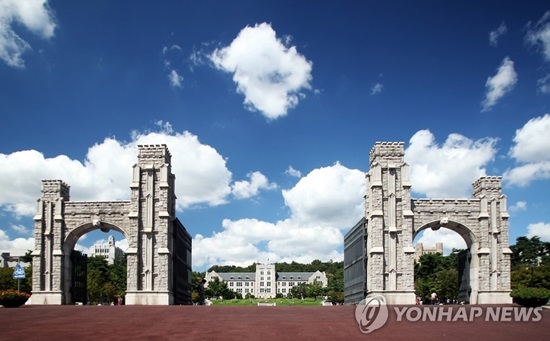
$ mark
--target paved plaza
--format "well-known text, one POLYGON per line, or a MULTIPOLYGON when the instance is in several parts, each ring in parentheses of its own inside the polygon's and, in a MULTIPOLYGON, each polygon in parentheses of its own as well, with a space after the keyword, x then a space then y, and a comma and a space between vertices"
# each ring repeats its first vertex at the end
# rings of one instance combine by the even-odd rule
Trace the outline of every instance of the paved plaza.
MULTIPOLYGON (((0 320, 3 340, 222 340, 381 340, 485 340, 550 340, 550 309, 543 309, 540 322, 485 322, 481 317, 471 322, 462 321, 452 322, 411 322, 404 320, 397 323, 394 307, 389 306, 390 315, 386 324, 368 335, 361 332, 355 319, 355 306, 314 307, 253 307, 192 306, 49 306, 27 305, 19 308, 0 308, 0 320)), ((428 309, 442 309, 439 305, 428 309)), ((468 311, 476 306, 465 306, 468 311)), ((452 306, 456 310, 462 306, 452 306)))

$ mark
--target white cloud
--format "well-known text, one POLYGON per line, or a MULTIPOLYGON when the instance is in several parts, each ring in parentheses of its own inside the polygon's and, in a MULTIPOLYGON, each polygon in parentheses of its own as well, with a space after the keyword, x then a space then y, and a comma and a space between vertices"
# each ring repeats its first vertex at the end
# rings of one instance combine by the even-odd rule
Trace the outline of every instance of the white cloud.
POLYGON ((517 203, 513 205, 508 208, 509 212, 514 213, 527 210, 527 203, 524 201, 518 201, 517 203))
POLYGON ((512 90, 517 81, 518 78, 514 68, 514 62, 507 57, 506 57, 501 64, 495 76, 488 78, 485 86, 487 90, 485 99, 482 103, 482 112, 488 111, 505 95, 512 90))
POLYGON ((537 80, 537 91, 538 91, 543 94, 550 94, 550 74, 549 74, 544 77, 537 80))
POLYGON ((84 162, 72 159, 64 155, 48 158, 36 150, 19 151, 9 154, 0 154, 0 208, 16 215, 33 216, 36 212, 36 201, 40 196, 41 179, 60 179, 71 185, 71 200, 115 200, 128 199, 130 193, 128 187, 131 181, 131 169, 137 158, 137 144, 167 144, 172 156, 172 169, 178 180, 176 190, 178 209, 205 204, 213 206, 225 203, 231 191, 232 173, 226 168, 226 160, 213 148, 200 142, 196 136, 186 131, 182 133, 171 133, 171 126, 167 123, 165 131, 144 133, 134 132, 131 142, 127 143, 108 137, 102 142, 90 147, 84 162))
POLYGON ((426 229, 420 232, 415 241, 415 245, 419 242, 423 244, 424 248, 429 248, 433 247, 437 243, 443 243, 443 252, 445 256, 451 253, 453 249, 466 249, 467 247, 466 243, 462 237, 457 233, 449 229, 445 228, 441 228, 436 231, 430 229, 426 229))
POLYGON ((382 91, 384 87, 381 83, 377 83, 372 87, 371 91, 371 95, 374 95, 379 93, 382 92, 382 91))
POLYGON ((244 199, 249 198, 258 194, 261 189, 266 189, 268 190, 277 188, 277 185, 274 183, 269 183, 267 177, 260 172, 252 172, 247 175, 251 181, 241 180, 243 181, 236 181, 232 186, 232 193, 236 198, 240 199, 244 199))
POLYGON ((341 231, 352 226, 363 216, 364 175, 362 171, 349 169, 337 163, 333 166, 316 169, 304 177, 291 189, 281 191, 291 214, 289 218, 273 223, 261 221, 256 219, 224 220, 222 224, 224 230, 209 237, 198 235, 193 239, 193 265, 199 267, 218 264, 249 265, 253 262, 264 262, 268 259, 272 262, 288 262, 292 261, 308 263, 315 259, 326 260, 341 260, 344 256, 336 250, 343 246, 343 235, 341 231))
POLYGON ((13 225, 11 225, 11 229, 15 231, 20 234, 26 234, 30 233, 30 229, 23 225, 15 224, 13 225))
POLYGON ((529 24, 528 27, 529 29, 525 37, 525 40, 532 45, 540 48, 543 55, 543 57, 546 61, 550 62, 550 11, 547 11, 539 21, 534 25, 529 24))
POLYGON ((489 42, 491 46, 495 46, 495 48, 498 44, 498 39, 507 32, 507 28, 504 22, 502 22, 499 27, 495 30, 490 32, 489 35, 489 42))
POLYGON ((289 166, 289 167, 285 172, 285 174, 287 174, 293 177, 295 177, 300 178, 302 175, 300 171, 295 169, 291 166, 289 166))
POLYGON ((531 238, 535 236, 536 236, 540 237, 541 241, 548 242, 550 242, 550 223, 546 223, 540 222, 539 223, 529 224, 527 228, 528 230, 527 237, 531 238))
POLYGON ((405 151, 405 160, 410 166, 411 181, 414 185, 412 188, 414 192, 433 198, 450 198, 471 197, 473 182, 480 177, 486 175, 485 165, 493 159, 496 153, 496 139, 489 138, 473 141, 459 134, 450 134, 444 144, 440 146, 435 141, 433 134, 427 130, 421 130, 414 134, 409 142, 409 146, 405 151))
POLYGON ((181 84, 183 80, 183 76, 179 75, 176 70, 172 69, 169 74, 168 76, 170 84, 173 87, 181 87, 181 84))
POLYGON ((30 44, 19 36, 13 29, 22 26, 41 38, 48 39, 54 36, 54 32, 56 25, 54 21, 54 16, 48 5, 47 0, 2 0, 0 3, 0 58, 8 65, 13 67, 24 68, 24 62, 21 55, 27 50, 31 48, 30 44))
POLYGON ((550 113, 543 116, 537 117, 530 120, 521 128, 517 130, 513 139, 514 144, 509 151, 510 156, 520 163, 519 165, 506 171, 503 176, 505 181, 513 185, 524 186, 528 185, 531 181, 550 178, 550 141, 546 138, 540 138, 550 135, 550 113))
POLYGON ((312 63, 297 52, 296 47, 288 47, 289 40, 282 41, 276 37, 276 33, 268 23, 261 23, 253 27, 245 26, 229 46, 215 50, 209 57, 216 68, 233 74, 233 79, 237 86, 237 92, 243 94, 245 98, 244 102, 247 109, 253 111, 260 111, 267 119, 275 119, 286 115, 289 109, 295 107, 304 95, 300 91, 304 89, 310 89, 312 63))
POLYGON ((25 254, 29 250, 34 250, 34 237, 28 238, 15 238, 14 240, 10 240, 8 236, 4 230, 0 229, 0 249, 3 252, 9 252, 13 256, 21 256, 25 254))

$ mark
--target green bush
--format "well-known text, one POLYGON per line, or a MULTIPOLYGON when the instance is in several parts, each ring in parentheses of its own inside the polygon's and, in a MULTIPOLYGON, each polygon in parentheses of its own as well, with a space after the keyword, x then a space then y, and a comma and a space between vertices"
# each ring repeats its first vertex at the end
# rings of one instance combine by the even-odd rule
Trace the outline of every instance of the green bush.
POLYGON ((515 303, 522 305, 522 306, 533 307, 541 306, 546 304, 550 298, 550 290, 542 288, 525 287, 521 287, 513 290, 510 295, 513 297, 515 303))

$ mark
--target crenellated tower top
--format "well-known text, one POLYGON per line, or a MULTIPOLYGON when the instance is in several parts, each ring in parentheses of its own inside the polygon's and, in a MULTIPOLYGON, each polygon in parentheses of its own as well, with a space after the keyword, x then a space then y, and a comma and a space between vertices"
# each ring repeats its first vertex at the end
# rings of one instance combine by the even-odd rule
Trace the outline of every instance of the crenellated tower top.
POLYGON ((381 163, 382 160, 393 163, 400 164, 404 163, 404 142, 376 142, 370 152, 370 162, 371 166, 375 163, 381 163))
POLYGON ((163 164, 171 164, 171 155, 166 144, 161 144, 159 145, 138 145, 139 150, 138 157, 138 163, 151 163, 152 160, 155 163, 159 161, 163 164))
POLYGON ((481 196, 488 196, 493 195, 499 198, 502 193, 502 177, 498 176, 487 176, 477 179, 473 184, 473 197, 478 198, 481 196))
POLYGON ((70 201, 70 186, 61 180, 42 180, 42 190, 41 188, 42 195, 42 199, 48 201, 53 201, 61 197, 66 201, 70 201))

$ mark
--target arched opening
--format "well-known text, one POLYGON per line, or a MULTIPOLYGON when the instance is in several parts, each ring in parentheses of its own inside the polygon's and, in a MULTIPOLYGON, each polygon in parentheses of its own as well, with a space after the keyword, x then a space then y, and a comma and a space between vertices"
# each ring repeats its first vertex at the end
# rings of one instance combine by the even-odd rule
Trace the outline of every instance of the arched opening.
MULTIPOLYGON (((65 259, 63 272, 65 281, 64 302, 68 304, 88 304, 92 296, 88 289, 88 278, 92 278, 97 282, 101 276, 94 276, 88 273, 88 269, 97 270, 97 262, 108 264, 106 269, 109 273, 114 272, 120 273, 116 283, 110 283, 104 290, 106 297, 99 302, 93 298, 94 303, 107 303, 115 301, 112 296, 123 298, 126 290, 126 265, 124 253, 127 247, 127 236, 124 230, 115 225, 104 222, 84 224, 71 231, 67 236, 63 246, 63 250, 65 259), (93 264, 88 264, 88 257, 95 257, 93 264), (112 294, 113 290, 116 290, 116 294, 112 294)), ((97 283, 92 283, 93 290, 98 291, 97 283)), ((112 281, 110 275, 108 280, 112 281)))
POLYGON ((445 219, 430 222, 422 226, 413 233, 413 244, 415 248, 415 293, 425 303, 432 304, 432 293, 437 294, 437 303, 475 303, 477 299, 478 267, 477 258, 473 255, 477 249, 477 239, 471 230, 462 224, 445 219), (424 265, 420 260, 421 255, 428 255, 423 257, 424 265), (439 253, 443 255, 435 255, 439 253))

